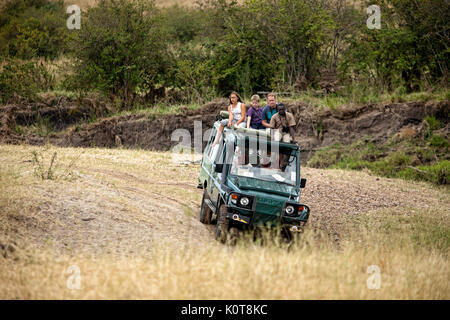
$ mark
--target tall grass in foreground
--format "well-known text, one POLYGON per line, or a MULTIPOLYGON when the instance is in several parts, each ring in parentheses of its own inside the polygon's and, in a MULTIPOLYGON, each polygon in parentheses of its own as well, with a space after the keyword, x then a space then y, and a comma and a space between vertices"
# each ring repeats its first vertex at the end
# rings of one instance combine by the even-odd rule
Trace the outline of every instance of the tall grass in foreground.
POLYGON ((44 251, 37 253, 24 252, 17 255, 19 260, 5 259, 0 262, 0 298, 39 299, 65 299, 69 298, 82 299, 132 299, 136 298, 153 299, 450 299, 450 290, 448 280, 450 276, 450 266, 448 262, 449 236, 449 218, 445 211, 436 211, 432 220, 422 219, 415 224, 413 218, 409 219, 406 213, 386 212, 375 218, 369 215, 349 227, 359 226, 337 245, 324 234, 307 230, 295 244, 289 247, 276 241, 262 245, 255 242, 240 242, 235 246, 225 246, 209 243, 200 249, 196 246, 175 247, 162 243, 152 251, 126 257, 75 255, 58 256, 44 251), (79 290, 69 290, 66 285, 70 275, 65 273, 71 264, 79 267, 81 279, 79 290), (376 265, 380 271, 380 289, 369 289, 367 283, 372 274, 368 273, 368 266, 376 265), (426 237, 431 237, 432 244, 422 243, 426 237), (441 220, 440 227, 435 223, 441 220), (423 235, 416 239, 416 234, 423 235))

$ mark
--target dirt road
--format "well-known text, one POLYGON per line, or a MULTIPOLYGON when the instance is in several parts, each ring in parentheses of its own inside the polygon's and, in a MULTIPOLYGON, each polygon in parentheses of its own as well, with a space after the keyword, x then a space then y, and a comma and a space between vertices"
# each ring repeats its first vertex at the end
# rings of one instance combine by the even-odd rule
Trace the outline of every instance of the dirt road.
MULTIPOLYGON (((140 151, 90 149, 70 149, 23 147, 2 145, 0 149, 2 165, 1 228, 6 238, 40 247, 47 246, 70 252, 79 250, 98 253, 131 254, 138 251, 150 251, 156 242, 188 243, 199 246, 213 240, 214 226, 204 226, 197 220, 202 191, 196 188, 199 165, 186 165, 173 162, 170 153, 161 153, 140 151), (52 180, 40 180, 34 174, 37 164, 32 162, 33 150, 43 156, 42 164, 44 168, 48 167, 52 155, 57 152, 55 172, 56 178, 52 180)), ((304 168, 301 175, 308 180, 301 199, 312 208, 310 228, 324 228, 338 240, 342 237, 342 228, 348 215, 391 208, 415 208, 419 203, 422 208, 438 206, 450 208, 449 193, 424 183, 415 183, 394 179, 378 178, 363 172, 304 168)))

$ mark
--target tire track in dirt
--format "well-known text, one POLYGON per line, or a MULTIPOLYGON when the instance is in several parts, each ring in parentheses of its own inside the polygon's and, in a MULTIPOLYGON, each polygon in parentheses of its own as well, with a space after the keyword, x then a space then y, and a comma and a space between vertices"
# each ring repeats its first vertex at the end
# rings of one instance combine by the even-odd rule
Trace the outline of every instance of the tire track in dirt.
MULTIPOLYGON (((443 205, 437 196, 437 192, 429 184, 410 182, 398 179, 380 178, 363 172, 339 170, 327 170, 308 168, 302 168, 302 175, 308 178, 307 188, 302 190, 301 202, 310 205, 312 211, 308 227, 324 230, 338 241, 342 238, 342 228, 347 217, 367 212, 396 208, 413 208, 419 203, 425 203, 423 207, 430 207, 443 205)), ((182 182, 177 183, 167 182, 153 182, 147 179, 138 177, 128 173, 99 169, 93 169, 95 171, 131 182, 137 182, 148 185, 170 185, 175 187, 196 189, 195 185, 182 182)), ((186 203, 162 193, 140 189, 136 187, 125 187, 128 190, 142 195, 146 194, 164 197, 176 203, 182 208, 186 208, 186 203)), ((197 221, 197 213, 200 204, 191 200, 189 206, 195 213, 194 217, 197 221)), ((208 226, 210 232, 214 232, 214 226, 208 226)))
POLYGON ((107 174, 118 178, 122 178, 129 181, 138 182, 143 184, 152 185, 164 185, 181 186, 185 186, 191 188, 196 188, 197 186, 193 184, 183 183, 174 183, 165 181, 163 182, 156 182, 133 175, 129 173, 115 171, 103 169, 97 169, 82 167, 78 167, 81 169, 86 169, 90 171, 107 174))
MULTIPOLYGON (((166 186, 187 187, 192 189, 197 190, 197 186, 192 184, 184 183, 180 182, 176 183, 170 182, 155 182, 144 178, 138 177, 129 173, 122 172, 103 169, 97 169, 82 167, 78 167, 81 169, 87 170, 92 172, 96 172, 127 181, 131 183, 135 184, 136 182, 142 184, 156 186, 166 186)), ((170 200, 174 202, 183 208, 187 207, 186 206, 185 202, 181 201, 166 194, 158 192, 140 189, 135 187, 129 187, 122 187, 129 191, 144 194, 156 196, 160 196, 164 199, 170 200)), ((195 207, 199 207, 198 203, 190 201, 191 205, 195 207)))
MULTIPOLYGON (((25 246, 42 247, 50 246, 61 252, 70 252, 80 251, 89 253, 127 255, 139 252, 149 252, 155 247, 167 242, 180 246, 187 244, 194 246, 213 240, 211 227, 200 224, 197 215, 198 204, 193 201, 187 203, 160 192, 141 188, 140 184, 157 186, 166 185, 178 185, 174 183, 155 183, 118 170, 113 171, 77 166, 76 170, 82 170, 77 182, 67 183, 50 181, 46 183, 30 185, 28 191, 34 196, 14 203, 10 209, 6 216, 8 227, 6 237, 16 239, 25 246), (117 184, 111 183, 110 178, 122 179, 125 183, 117 184)), ((185 183, 182 187, 196 189, 193 185, 185 183)))
MULTIPOLYGON (((201 239, 206 233, 209 235, 209 239, 212 240, 212 236, 215 230, 215 226, 211 225, 203 225, 198 220, 198 216, 200 208, 200 203, 191 200, 188 205, 186 202, 170 196, 165 193, 147 189, 143 189, 136 186, 136 183, 151 186, 173 186, 185 189, 186 187, 200 193, 200 191, 196 185, 183 182, 177 182, 175 183, 167 181, 159 182, 155 182, 145 178, 135 176, 135 175, 125 172, 94 168, 80 167, 78 168, 92 172, 96 172, 111 177, 124 180, 130 185, 118 187, 119 190, 125 190, 140 198, 144 198, 146 203, 152 202, 150 199, 158 199, 157 205, 170 209, 177 219, 185 219, 189 228, 197 231, 189 232, 186 239, 179 238, 180 241, 186 240, 190 241, 192 236, 195 236, 195 232, 197 232, 201 239), (187 208, 189 212, 185 212, 187 208)), ((166 227, 170 229, 170 225, 166 227)), ((156 204, 152 203, 151 206, 156 204)))

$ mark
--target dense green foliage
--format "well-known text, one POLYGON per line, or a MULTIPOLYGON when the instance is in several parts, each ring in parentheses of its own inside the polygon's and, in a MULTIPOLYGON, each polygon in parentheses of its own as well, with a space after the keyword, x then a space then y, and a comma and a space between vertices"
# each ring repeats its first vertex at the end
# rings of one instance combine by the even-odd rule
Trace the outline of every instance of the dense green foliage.
POLYGON ((166 92, 177 93, 176 98, 185 102, 200 102, 236 90, 248 96, 258 91, 300 91, 308 88, 319 89, 338 76, 344 89, 335 94, 343 96, 357 92, 376 94, 392 90, 401 94, 439 86, 448 86, 450 1, 442 0, 373 0, 360 7, 352 6, 353 1, 339 0, 247 0, 240 3, 232 0, 202 0, 197 7, 189 8, 176 6, 157 9, 151 0, 102 0, 82 14, 82 30, 67 30, 65 6, 62 0, 8 0, 0 11, 0 54, 5 57, 18 59, 71 57, 73 68, 61 84, 66 90, 97 91, 128 106, 136 102, 136 97, 145 102, 164 97, 166 92), (367 15, 364 8, 370 4, 378 4, 381 9, 381 29, 369 30, 366 25, 367 15), (326 78, 326 74, 332 74, 331 80, 326 78))
POLYGON ((4 61, 4 65, 0 74, 0 103, 6 103, 16 95, 30 100, 34 100, 38 92, 42 90, 48 90, 53 88, 55 84, 54 78, 48 71, 42 61, 31 61, 25 62, 15 59, 9 59, 4 61))
POLYGON ((218 21, 222 23, 222 33, 213 30, 211 36, 220 39, 214 45, 216 57, 215 71, 221 75, 218 89, 222 91, 233 89, 240 90, 248 95, 257 90, 275 88, 291 88, 296 81, 304 78, 313 83, 320 66, 320 51, 326 40, 326 33, 332 23, 324 5, 320 1, 316 1, 316 6, 311 6, 308 0, 282 0, 275 2, 263 0, 246 1, 242 7, 229 5, 224 1, 218 1, 212 10, 220 17, 218 21))
POLYGON ((403 0, 377 0, 369 3, 379 5, 382 13, 381 29, 368 30, 363 24, 358 34, 349 41, 350 45, 344 54, 345 60, 340 66, 344 75, 357 74, 361 77, 370 78, 374 85, 391 90, 396 86, 404 86, 407 92, 416 91, 420 89, 421 84, 430 84, 440 79, 447 82, 449 69, 450 53, 450 24, 450 1, 428 0, 417 1, 403 0))
POLYGON ((66 21, 64 5, 63 1, 37 0, 8 0, 0 15, 0 54, 23 59, 28 59, 36 57, 43 57, 52 59, 67 51, 67 44, 70 39, 70 35, 66 27, 66 21))
POLYGON ((96 7, 90 9, 83 17, 83 27, 79 31, 75 40, 75 56, 78 62, 76 66, 76 84, 89 89, 96 89, 122 99, 124 104, 132 104, 139 91, 146 92, 151 91, 158 85, 165 82, 163 75, 167 67, 167 61, 165 53, 165 44, 156 9, 152 2, 144 1, 135 1, 117 0, 113 1, 101 0, 96 7))

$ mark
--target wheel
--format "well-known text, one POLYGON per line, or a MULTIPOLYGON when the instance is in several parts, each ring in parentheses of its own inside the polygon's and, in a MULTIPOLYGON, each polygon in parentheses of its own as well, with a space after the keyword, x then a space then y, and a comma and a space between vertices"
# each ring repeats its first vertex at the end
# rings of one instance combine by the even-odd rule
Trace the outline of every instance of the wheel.
POLYGON ((228 237, 230 245, 235 246, 239 240, 241 240, 243 237, 243 230, 235 227, 231 227, 228 234, 228 237))
POLYGON ((281 229, 281 236, 284 241, 288 242, 292 242, 294 235, 287 227, 285 227, 281 229))
POLYGON ((230 221, 226 218, 227 210, 226 204, 222 204, 219 208, 218 213, 216 229, 215 239, 221 242, 222 243, 226 243, 227 239, 229 228, 230 221))
POLYGON ((200 216, 199 219, 201 223, 206 224, 210 224, 211 222, 211 211, 210 207, 206 204, 205 199, 206 201, 206 189, 205 187, 203 194, 200 212, 200 216))

